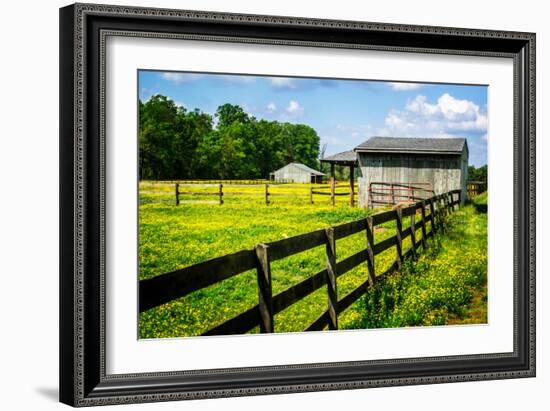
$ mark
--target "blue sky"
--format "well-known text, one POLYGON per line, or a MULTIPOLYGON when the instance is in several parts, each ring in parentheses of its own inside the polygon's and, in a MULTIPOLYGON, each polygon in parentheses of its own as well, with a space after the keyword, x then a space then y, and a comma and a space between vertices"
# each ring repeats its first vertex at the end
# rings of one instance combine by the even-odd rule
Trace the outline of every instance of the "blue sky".
POLYGON ((470 154, 469 163, 478 166, 487 164, 487 87, 474 85, 400 83, 360 80, 344 80, 234 75, 149 71, 139 71, 139 97, 143 102, 156 94, 163 94, 189 110, 198 109, 213 115, 218 106, 227 103, 238 104, 248 113, 259 119, 283 121, 306 124, 314 128, 321 138, 321 145, 327 144, 326 155, 352 149, 372 136, 417 137, 467 137, 470 154))

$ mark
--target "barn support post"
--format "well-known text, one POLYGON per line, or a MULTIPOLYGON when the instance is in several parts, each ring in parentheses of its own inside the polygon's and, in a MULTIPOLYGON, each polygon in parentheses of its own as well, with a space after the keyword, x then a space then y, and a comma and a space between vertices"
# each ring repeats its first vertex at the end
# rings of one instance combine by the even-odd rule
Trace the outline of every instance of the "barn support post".
POLYGON ((330 187, 331 204, 334 208, 335 204, 335 182, 334 178, 331 178, 330 187))
POLYGON ((335 202, 335 194, 334 196, 335 190, 335 164, 333 163, 331 163, 331 169, 330 186, 331 204, 334 208, 335 202))
POLYGON ((258 264, 257 267, 258 294, 258 305, 260 316, 260 333, 274 333, 273 315, 272 292, 272 285, 270 263, 269 252, 269 248, 267 245, 260 243, 255 246, 255 250, 258 264))
POLYGON ((352 165, 350 165, 350 206, 353 207, 354 205, 354 194, 355 196, 354 189, 354 166, 352 165))
POLYGON ((177 206, 179 206, 180 202, 179 195, 179 183, 176 183, 175 186, 176 205, 177 206))
POLYGON ((338 313, 337 284, 336 279, 337 275, 336 270, 337 269, 336 262, 336 246, 334 232, 334 228, 330 227, 325 230, 327 240, 326 244, 327 264, 327 281, 328 303, 328 326, 329 330, 338 330, 338 319, 337 317, 338 313))

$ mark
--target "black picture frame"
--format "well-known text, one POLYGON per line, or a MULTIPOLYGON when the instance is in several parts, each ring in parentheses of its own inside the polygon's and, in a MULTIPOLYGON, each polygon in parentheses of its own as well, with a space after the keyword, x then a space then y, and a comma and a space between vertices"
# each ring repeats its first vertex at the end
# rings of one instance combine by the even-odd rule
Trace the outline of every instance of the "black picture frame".
POLYGON ((535 34, 531 33, 298 18, 84 4, 77 4, 60 8, 60 402, 80 406, 314 391, 526 377, 535 377, 535 34), (180 371, 123 375, 106 375, 105 369, 104 233, 105 221, 104 139, 102 125, 105 117, 102 86, 105 74, 102 69, 105 36, 117 32, 120 36, 139 32, 142 36, 177 38, 182 34, 224 41, 313 46, 512 58, 514 67, 514 179, 513 186, 514 220, 508 222, 514 226, 514 350, 510 353, 501 353, 399 360, 380 360, 298 365, 284 365, 203 371, 180 371))

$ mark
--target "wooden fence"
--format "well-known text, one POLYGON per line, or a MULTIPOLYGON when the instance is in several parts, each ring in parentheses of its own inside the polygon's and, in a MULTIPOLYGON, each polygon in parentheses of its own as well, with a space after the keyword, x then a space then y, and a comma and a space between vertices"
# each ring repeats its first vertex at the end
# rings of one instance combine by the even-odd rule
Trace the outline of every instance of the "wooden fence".
MULTIPOLYGON (((223 190, 227 183, 178 183, 174 183, 175 192, 175 204, 180 206, 180 196, 186 195, 189 196, 209 196, 214 197, 219 205, 224 205, 224 197, 228 195, 235 196, 249 196, 254 197, 256 196, 263 197, 263 201, 267 206, 272 202, 271 198, 275 196, 296 197, 309 197, 310 204, 314 204, 314 195, 321 195, 330 196, 330 204, 335 207, 335 196, 349 196, 350 200, 349 202, 350 206, 354 206, 355 189, 346 184, 350 191, 345 192, 337 192, 336 189, 340 188, 337 182, 332 181, 327 185, 316 184, 309 187, 309 193, 302 191, 300 186, 292 185, 296 187, 296 191, 301 191, 303 192, 285 193, 279 193, 270 191, 270 186, 280 186, 280 184, 266 183, 261 184, 255 183, 246 183, 244 184, 234 183, 228 184, 233 188, 241 186, 246 187, 256 186, 259 188, 258 192, 236 192, 232 190, 228 192, 223 190), (189 189, 193 187, 201 187, 212 188, 212 191, 193 191, 189 189)), ((308 186, 304 184, 304 189, 308 186)))
POLYGON ((487 191, 487 183, 483 181, 468 181, 467 186, 468 199, 469 198, 471 198, 487 191))
POLYGON ((426 240, 444 227, 445 215, 459 207, 461 190, 454 190, 416 203, 406 208, 398 208, 340 225, 265 244, 259 244, 253 249, 243 251, 213 259, 149 279, 141 280, 139 286, 139 308, 142 312, 253 269, 257 271, 258 303, 247 310, 207 331, 202 335, 224 335, 245 333, 258 326, 261 333, 275 333, 274 316, 322 287, 327 286, 327 308, 305 331, 322 330, 326 328, 333 330, 338 329, 338 315, 365 294, 369 287, 386 276, 400 269, 404 259, 415 256, 418 247, 426 248, 426 240), (325 244, 327 265, 325 269, 276 295, 272 295, 271 263, 325 244), (342 298, 338 298, 337 278, 363 263, 367 263, 365 281, 354 290, 342 298), (365 231, 365 249, 341 261, 337 261, 336 240, 365 231), (393 247, 396 251, 396 259, 389 269, 381 274, 375 273, 375 256, 393 247), (396 221, 396 234, 377 243, 374 237, 374 227, 390 221, 396 221), (402 242, 410 236, 412 245, 405 253, 402 249, 402 242), (410 215, 411 225, 403 230, 402 219, 410 215), (417 243, 415 233, 421 229, 421 240, 417 243))

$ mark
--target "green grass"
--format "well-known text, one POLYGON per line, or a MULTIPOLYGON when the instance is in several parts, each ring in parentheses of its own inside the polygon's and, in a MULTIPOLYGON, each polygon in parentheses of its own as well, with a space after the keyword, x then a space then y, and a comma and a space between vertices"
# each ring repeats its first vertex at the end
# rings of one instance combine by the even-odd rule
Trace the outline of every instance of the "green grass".
MULTIPOLYGON (((173 203, 173 186, 154 186, 148 183, 141 185, 139 241, 140 279, 149 278, 212 258, 252 247, 259 242, 268 242, 365 217, 370 211, 349 207, 347 196, 337 197, 337 207, 331 207, 327 196, 320 196, 314 205, 309 204, 309 197, 274 196, 270 205, 266 207, 262 197, 246 194, 248 189, 251 194, 258 192, 258 187, 223 187, 243 194, 227 196, 223 206, 204 202, 195 196, 177 207, 173 203), (155 202, 164 196, 167 202, 155 202)), ((140 338, 172 337, 197 335, 257 304, 256 272, 250 271, 140 314, 140 338)), ((273 293, 277 294, 323 269, 326 263, 324 246, 317 248, 274 262, 272 266, 273 293)), ((274 317, 276 332, 301 331, 327 308, 326 286, 274 317)), ((362 265, 338 278, 338 293, 340 299, 366 280, 366 267, 362 265)), ((338 261, 364 249, 366 241, 364 232, 336 241, 338 261)), ((360 300, 339 316, 339 327, 344 328, 358 328, 363 318, 365 304, 360 300)), ((381 274, 395 259, 395 249, 390 249, 376 257, 376 271, 381 274)), ((309 185, 286 185, 272 188, 275 193, 309 193, 309 185)), ((395 223, 391 222, 376 228, 374 240, 379 241, 395 233, 395 223)), ((212 187, 193 187, 193 190, 212 190, 212 187)), ((404 251, 410 244, 410 240, 405 240, 404 251)), ((410 223, 404 220, 404 229, 410 223)))
POLYGON ((351 328, 378 328, 469 323, 487 323, 487 222, 486 215, 477 212, 474 205, 468 205, 452 215, 449 220, 449 227, 443 235, 437 236, 430 242, 430 247, 414 262, 408 261, 401 272, 391 276, 371 289, 361 303, 360 314, 351 328))

